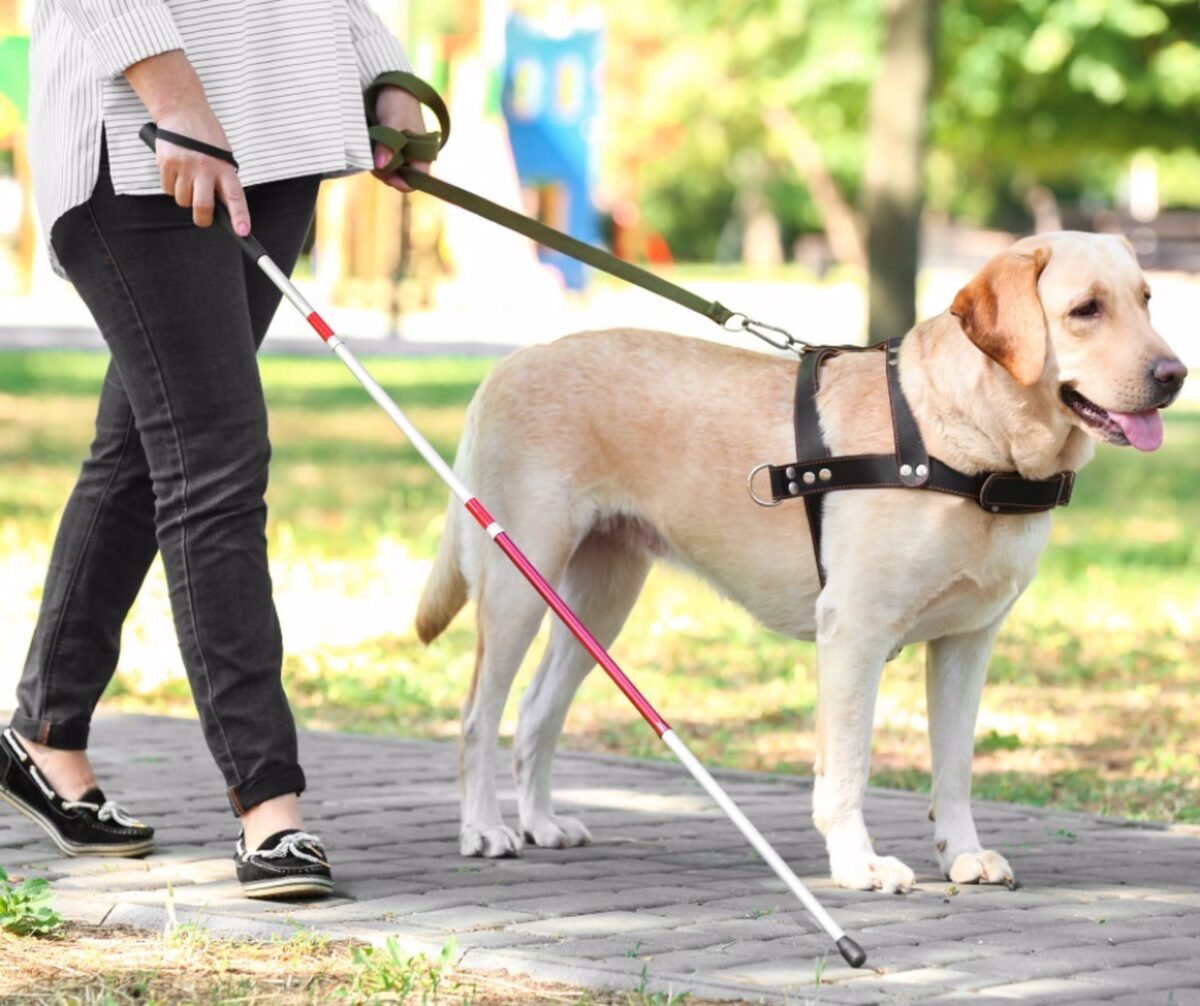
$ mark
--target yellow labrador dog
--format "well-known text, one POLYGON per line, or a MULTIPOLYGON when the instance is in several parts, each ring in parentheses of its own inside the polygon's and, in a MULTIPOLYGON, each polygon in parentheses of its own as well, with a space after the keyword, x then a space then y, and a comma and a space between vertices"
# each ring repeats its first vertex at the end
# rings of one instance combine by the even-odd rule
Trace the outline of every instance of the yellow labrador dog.
MULTIPOLYGON (((653 332, 620 330, 582 334, 516 353, 496 367, 474 398, 455 467, 604 645, 614 642, 656 557, 693 569, 773 631, 818 643, 819 701, 813 820, 826 840, 833 880, 849 888, 907 892, 915 881, 908 865, 874 851, 863 816, 875 695, 885 661, 906 644, 927 641, 934 845, 942 872, 956 883, 1013 883, 1010 864, 980 843, 970 805, 974 726, 993 639, 1015 601, 1030 582, 1050 530, 1051 515, 992 515, 971 500, 902 488, 829 493, 821 549, 828 582, 821 590, 802 504, 760 509, 746 495, 746 473, 759 462, 792 459, 795 361, 653 332)), ((1163 438, 1160 410, 1176 397, 1187 371, 1150 324, 1147 283, 1124 239, 1077 232, 1024 239, 986 264, 943 313, 909 332, 899 354, 900 379, 930 453, 964 473, 1016 471, 1034 480, 1084 466, 1096 440, 1153 451, 1163 438)), ((535 678, 522 698, 514 752, 521 831, 505 826, 493 786, 499 719, 515 675, 544 615, 544 604, 452 500, 441 545, 416 618, 419 636, 432 641, 471 597, 478 612, 478 663, 463 717, 461 852, 465 855, 515 856, 525 842, 562 848, 591 841, 581 822, 553 813, 550 782, 552 757, 571 699, 593 662, 557 621, 535 678)), ((826 364, 817 401, 825 439, 834 455, 891 452, 893 439, 881 354, 840 355, 826 364)))

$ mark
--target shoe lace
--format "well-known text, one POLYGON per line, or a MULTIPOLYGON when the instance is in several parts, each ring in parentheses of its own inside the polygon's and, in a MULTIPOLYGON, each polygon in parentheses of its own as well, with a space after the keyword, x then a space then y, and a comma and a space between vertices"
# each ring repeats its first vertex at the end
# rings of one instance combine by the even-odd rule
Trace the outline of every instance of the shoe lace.
POLYGON ((327 865, 326 861, 320 853, 322 848, 320 838, 307 832, 299 831, 284 836, 272 850, 258 850, 248 855, 265 859, 286 858, 290 856, 320 865, 327 865))
POLYGON ((62 804, 63 810, 85 809, 95 813, 100 821, 111 822, 124 827, 142 827, 141 822, 132 816, 123 808, 113 801, 109 800, 102 805, 87 801, 67 801, 63 800, 62 804))

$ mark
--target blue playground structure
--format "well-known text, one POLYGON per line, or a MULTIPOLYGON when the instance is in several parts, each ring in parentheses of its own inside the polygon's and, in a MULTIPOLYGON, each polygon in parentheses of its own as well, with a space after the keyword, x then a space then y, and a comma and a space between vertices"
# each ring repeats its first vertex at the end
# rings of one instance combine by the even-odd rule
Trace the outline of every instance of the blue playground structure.
MULTIPOLYGON (((600 105, 603 28, 576 29, 566 34, 550 34, 531 21, 514 15, 507 22, 502 91, 502 105, 521 186, 535 195, 536 217, 548 224, 590 244, 601 242, 599 218, 592 197, 598 180, 596 129, 600 105)), ((584 265, 557 252, 539 248, 539 259, 559 270, 568 289, 581 290, 587 282, 584 265)))

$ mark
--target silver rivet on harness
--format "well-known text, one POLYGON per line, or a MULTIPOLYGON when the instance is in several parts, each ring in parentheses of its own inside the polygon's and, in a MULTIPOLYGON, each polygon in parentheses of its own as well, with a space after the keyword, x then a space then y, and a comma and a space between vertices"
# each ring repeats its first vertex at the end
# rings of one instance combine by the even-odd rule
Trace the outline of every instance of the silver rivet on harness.
POLYGON ((915 469, 916 475, 922 478, 928 475, 929 470, 927 465, 923 464, 919 464, 915 469))
POLYGON ((830 469, 826 468, 822 468, 819 472, 819 477, 821 481, 829 481, 832 477, 832 473, 830 469))
POLYGON ((899 472, 902 478, 909 478, 913 473, 913 469, 911 465, 907 464, 900 465, 899 472))
POLYGON ((796 475, 796 471, 794 466, 788 466, 785 472, 786 476, 789 480, 794 479, 796 475))
POLYGON ((805 484, 811 485, 816 482, 816 474, 811 471, 804 472, 802 477, 805 484))
POLYGON ((800 489, 798 483, 794 482, 789 482, 789 492, 793 495, 799 494, 800 489))

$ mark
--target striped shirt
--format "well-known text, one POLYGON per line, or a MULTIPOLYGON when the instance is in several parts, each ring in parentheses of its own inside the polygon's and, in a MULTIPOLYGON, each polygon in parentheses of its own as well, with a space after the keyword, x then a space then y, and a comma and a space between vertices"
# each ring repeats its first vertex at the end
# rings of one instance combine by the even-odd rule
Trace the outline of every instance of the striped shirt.
POLYGON ((150 116, 122 73, 126 67, 151 56, 182 48, 204 85, 208 101, 230 140, 243 186, 303 175, 339 175, 372 167, 361 92, 383 71, 411 69, 403 50, 365 0, 37 0, 31 31, 29 149, 36 201, 45 236, 67 210, 89 200, 98 176, 102 130, 106 140, 116 194, 162 194, 155 158, 139 139, 137 132, 150 116))

